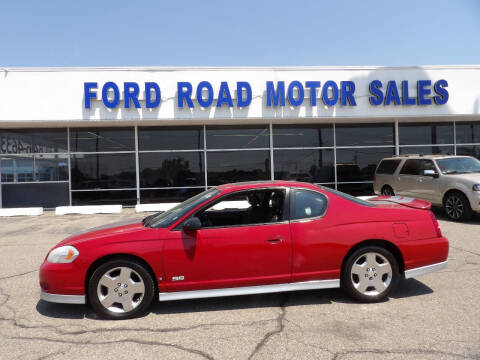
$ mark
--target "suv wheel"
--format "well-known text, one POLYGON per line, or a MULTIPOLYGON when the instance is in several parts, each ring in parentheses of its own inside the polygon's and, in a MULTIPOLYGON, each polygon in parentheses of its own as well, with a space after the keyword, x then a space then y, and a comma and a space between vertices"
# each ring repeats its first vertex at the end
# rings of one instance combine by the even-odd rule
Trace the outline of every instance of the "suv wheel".
POLYGON ((392 187, 388 185, 386 185, 382 188, 381 193, 382 195, 389 196, 395 196, 395 195, 394 191, 392 187))
POLYGON ((451 220, 458 221, 466 221, 470 219, 472 215, 472 212, 469 201, 463 193, 457 191, 448 193, 444 200, 444 207, 446 214, 451 220))

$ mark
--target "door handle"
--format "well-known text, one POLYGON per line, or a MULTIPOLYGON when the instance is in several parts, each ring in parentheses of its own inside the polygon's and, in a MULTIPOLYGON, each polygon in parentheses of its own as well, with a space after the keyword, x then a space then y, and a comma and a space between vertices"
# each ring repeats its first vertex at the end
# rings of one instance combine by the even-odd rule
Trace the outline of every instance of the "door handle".
POLYGON ((273 238, 266 240, 271 244, 276 244, 280 243, 284 241, 284 238, 282 237, 275 237, 277 238, 273 238))

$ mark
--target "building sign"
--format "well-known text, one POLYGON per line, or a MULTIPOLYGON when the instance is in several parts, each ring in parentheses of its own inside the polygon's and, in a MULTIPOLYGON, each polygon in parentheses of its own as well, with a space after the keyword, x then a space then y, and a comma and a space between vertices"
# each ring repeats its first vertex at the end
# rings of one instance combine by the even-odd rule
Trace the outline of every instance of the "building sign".
MULTIPOLYGON (((306 105, 313 107, 319 105, 348 107, 357 106, 357 101, 355 97, 356 85, 354 81, 335 81, 329 80, 323 83, 319 81, 292 81, 288 83, 284 81, 266 81, 265 87, 266 107, 283 107, 287 105, 295 107, 306 105)), ((416 85, 416 94, 409 93, 409 84, 407 80, 399 81, 392 80, 385 82, 378 80, 371 81, 368 86, 369 95, 368 99, 371 106, 386 106, 442 105, 447 103, 449 98, 448 85, 447 80, 441 79, 434 82, 430 80, 417 80, 416 85)), ((121 85, 111 81, 99 86, 98 82, 84 82, 84 108, 91 108, 92 100, 101 100, 106 108, 115 108, 119 106, 126 108, 155 108, 161 105, 161 92, 160 85, 155 82, 146 82, 142 85, 142 93, 138 82, 125 82, 121 85)), ((201 81, 195 86, 190 82, 177 82, 176 104, 178 108, 190 108, 199 107, 206 108, 214 106, 218 108, 223 106, 243 108, 249 106, 252 100, 252 88, 249 82, 238 81, 232 89, 226 81, 221 81, 218 91, 214 91, 212 84, 207 81, 201 81)))

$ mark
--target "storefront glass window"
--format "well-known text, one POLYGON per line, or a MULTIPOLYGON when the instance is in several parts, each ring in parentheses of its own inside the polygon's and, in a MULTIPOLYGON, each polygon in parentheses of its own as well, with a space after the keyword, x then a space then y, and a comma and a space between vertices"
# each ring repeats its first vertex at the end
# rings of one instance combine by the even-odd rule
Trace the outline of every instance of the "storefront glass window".
POLYGON ((400 149, 400 154, 416 154, 423 155, 438 154, 453 155, 454 153, 454 147, 452 146, 401 146, 400 149))
POLYGON ((389 147, 387 148, 363 148, 341 149, 337 149, 337 182, 348 182, 373 181, 373 177, 376 167, 382 158, 393 156, 394 152, 394 147, 389 147))
POLYGON ((453 123, 399 123, 399 141, 400 145, 409 145, 432 144, 454 144, 454 138, 453 123))
POLYGON ((269 138, 269 127, 264 125, 262 126, 211 126, 206 128, 206 139, 207 149, 237 149, 260 148, 268 148, 270 143, 269 138))
POLYGON ((155 189, 141 190, 140 197, 141 203, 174 203, 181 202, 205 190, 202 186, 201 188, 193 188, 171 189, 155 189))
POLYGON ((140 180, 140 187, 170 187, 199 186, 205 184, 203 152, 155 152, 153 153, 139 153, 140 180))
POLYGON ((310 150, 274 150, 274 166, 275 172, 274 176, 276 180, 289 180, 316 183, 323 183, 334 182, 334 153, 333 149, 314 149, 310 150))
POLYGON ((114 205, 118 204, 129 205, 135 205, 137 202, 136 191, 124 190, 112 190, 108 191, 72 191, 72 205, 114 205))
POLYGON ((456 140, 457 144, 466 143, 480 143, 480 122, 456 122, 456 140))
POLYGON ((17 129, 13 130, 5 129, 0 129, 0 154, 18 154, 41 153, 58 153, 67 152, 67 133, 66 129, 17 129))
POLYGON ((195 150, 203 149, 204 145, 203 132, 203 128, 198 126, 199 127, 138 127, 139 147, 139 151, 158 150, 195 150))
POLYGON ((335 128, 336 136, 336 146, 369 146, 394 145, 394 124, 337 124, 335 128))
POLYGON ((84 128, 70 129, 70 148, 72 152, 106 152, 129 151, 135 151, 135 138, 134 127, 129 128, 84 128))
POLYGON ((273 125, 273 144, 274 148, 299 147, 329 147, 333 146, 333 125, 273 125))

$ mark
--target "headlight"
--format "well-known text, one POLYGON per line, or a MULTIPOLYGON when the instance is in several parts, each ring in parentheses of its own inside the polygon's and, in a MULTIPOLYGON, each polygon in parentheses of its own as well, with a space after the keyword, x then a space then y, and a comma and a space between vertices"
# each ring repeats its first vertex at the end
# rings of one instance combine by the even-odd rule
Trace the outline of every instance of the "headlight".
POLYGON ((480 191, 480 184, 474 184, 472 188, 473 191, 480 191))
POLYGON ((61 247, 53 249, 49 254, 47 258, 47 261, 51 263, 70 263, 74 261, 77 257, 79 254, 78 250, 75 247, 71 246, 61 246, 61 247))

